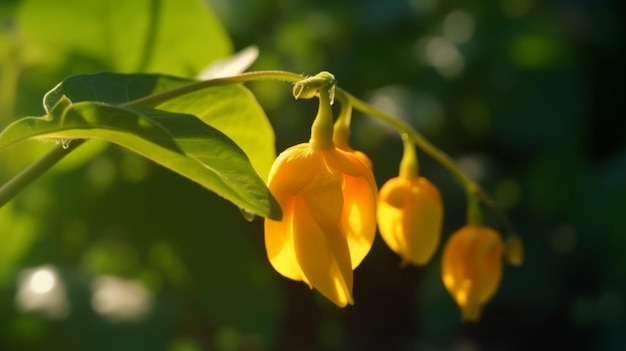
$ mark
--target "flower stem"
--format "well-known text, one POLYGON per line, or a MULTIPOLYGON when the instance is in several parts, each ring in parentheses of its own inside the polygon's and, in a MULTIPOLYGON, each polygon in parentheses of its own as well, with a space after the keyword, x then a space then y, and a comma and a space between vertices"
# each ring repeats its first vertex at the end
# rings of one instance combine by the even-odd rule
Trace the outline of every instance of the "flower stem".
POLYGON ((340 110, 337 118, 334 124, 333 129, 333 141, 336 146, 341 149, 348 150, 349 148, 350 130, 352 110, 352 106, 348 103, 341 103, 340 110))
POLYGON ((332 111, 330 103, 329 91, 326 89, 321 89, 319 92, 319 109, 311 127, 311 131, 310 144, 311 148, 318 150, 332 149, 335 145, 333 141, 333 120, 332 111))
POLYGON ((400 163, 399 170, 399 176, 408 179, 416 178, 419 174, 418 161, 414 143, 412 141, 407 134, 402 134, 403 144, 403 155, 400 163))
POLYGON ((68 154, 82 144, 85 140, 74 140, 70 143, 65 145, 57 145, 51 150, 11 179, 0 188, 0 208, 7 203, 22 190, 45 172, 47 171, 68 154))
POLYGON ((270 71, 256 71, 243 73, 235 75, 190 83, 190 84, 168 90, 152 95, 147 96, 121 104, 124 107, 152 106, 168 100, 194 92, 200 90, 212 87, 256 81, 266 80, 294 82, 302 81, 305 77, 301 75, 284 71, 272 70, 270 71))

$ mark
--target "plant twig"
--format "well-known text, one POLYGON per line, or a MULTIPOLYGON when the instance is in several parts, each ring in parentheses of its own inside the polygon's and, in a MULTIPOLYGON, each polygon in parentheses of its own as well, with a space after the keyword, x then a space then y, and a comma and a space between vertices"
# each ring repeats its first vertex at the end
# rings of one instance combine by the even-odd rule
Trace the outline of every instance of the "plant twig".
POLYGON ((73 150, 87 140, 72 140, 71 143, 63 145, 57 145, 46 154, 23 170, 12 178, 0 188, 0 208, 8 202, 27 186, 40 176, 47 171, 73 150))
POLYGON ((256 81, 266 80, 285 81, 294 83, 303 80, 305 76, 285 71, 271 70, 266 71, 259 71, 247 72, 231 76, 194 82, 189 84, 127 102, 120 105, 126 107, 151 106, 181 96, 200 90, 212 87, 256 81))

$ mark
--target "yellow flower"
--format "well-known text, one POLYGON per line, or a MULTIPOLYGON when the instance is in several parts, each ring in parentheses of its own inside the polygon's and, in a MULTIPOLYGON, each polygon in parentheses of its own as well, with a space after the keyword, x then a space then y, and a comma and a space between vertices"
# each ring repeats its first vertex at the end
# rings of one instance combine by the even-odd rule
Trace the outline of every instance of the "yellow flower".
POLYGON ((383 239, 392 250, 402 257, 403 264, 410 263, 417 265, 424 265, 431 259, 439 244, 443 215, 443 208, 439 191, 433 184, 423 177, 415 176, 399 176, 389 180, 384 184, 379 193, 377 215, 379 230, 383 239))
POLYGON ((500 283, 502 272, 503 241, 498 233, 493 229, 482 226, 467 225, 456 232, 450 237, 443 252, 442 267, 442 275, 444 284, 449 292, 461 309, 463 320, 474 321, 479 320, 482 307, 495 293, 500 283))
POLYGON ((313 148, 308 142, 291 147, 280 154, 272 166, 268 181, 268 187, 283 209, 282 221, 265 220, 265 240, 268 257, 273 267, 281 274, 293 280, 301 280, 317 290, 340 307, 353 303, 352 291, 353 281, 353 270, 359 265, 371 248, 376 229, 375 214, 377 188, 371 171, 362 161, 352 154, 336 148, 313 148))
POLYGON ((364 153, 358 150, 352 149, 351 147, 347 146, 338 146, 338 148, 344 151, 352 154, 361 161, 364 165, 368 167, 368 169, 373 169, 373 164, 370 158, 364 153))

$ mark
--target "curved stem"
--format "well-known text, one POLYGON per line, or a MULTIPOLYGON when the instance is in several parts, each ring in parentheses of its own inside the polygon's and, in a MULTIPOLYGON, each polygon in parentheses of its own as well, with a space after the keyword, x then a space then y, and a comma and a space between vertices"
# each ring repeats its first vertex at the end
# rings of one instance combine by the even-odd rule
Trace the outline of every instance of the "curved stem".
POLYGON ((87 140, 74 140, 68 145, 57 145, 51 150, 39 159, 30 165, 12 178, 0 188, 0 208, 4 205, 22 190, 45 172, 47 171, 73 150, 87 140))
POLYGON ((332 111, 330 103, 330 95, 328 89, 319 89, 319 109, 311 128, 311 135, 309 143, 314 150, 322 150, 331 149, 335 147, 333 140, 333 120, 332 111))
POLYGON ((410 140, 408 134, 402 134, 403 146, 403 155, 400 163, 398 175, 406 179, 411 179, 417 177, 419 174, 419 165, 414 143, 410 140))
POLYGON ((334 124, 333 129, 333 141, 338 148, 346 150, 349 150, 350 129, 352 112, 352 107, 349 103, 341 102, 340 105, 340 110, 337 118, 334 124))
POLYGON ((309 99, 318 96, 319 104, 318 112, 313 122, 311 129, 311 137, 309 143, 313 149, 321 150, 334 148, 333 135, 333 114, 331 106, 333 102, 336 83, 335 77, 328 72, 323 71, 314 76, 298 81, 293 88, 293 96, 297 99, 309 99))
POLYGON ((244 83, 254 81, 268 80, 292 82, 294 83, 302 80, 306 78, 305 76, 285 71, 271 70, 269 71, 258 71, 242 73, 237 75, 230 76, 195 82, 176 88, 168 90, 124 103, 119 106, 127 107, 150 106, 184 95, 200 90, 212 87, 233 84, 244 83))

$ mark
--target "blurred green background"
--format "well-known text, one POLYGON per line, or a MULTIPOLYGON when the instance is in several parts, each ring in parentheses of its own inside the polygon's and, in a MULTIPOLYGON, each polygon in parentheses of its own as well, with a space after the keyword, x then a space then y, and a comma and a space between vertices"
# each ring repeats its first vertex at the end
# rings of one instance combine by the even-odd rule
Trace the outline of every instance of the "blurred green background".
MULTIPOLYGON (((577 350, 626 350, 626 109, 624 103, 624 3, 617 0, 501 0, 493 1, 393 0, 332 1, 246 0, 211 0, 209 4, 231 38, 211 38, 184 18, 186 2, 143 1, 153 7, 108 10, 128 13, 122 22, 111 21, 101 40, 70 46, 71 39, 91 35, 88 17, 62 15, 78 2, 87 10, 101 2, 1 0, 0 11, 0 128, 25 115, 43 115, 42 95, 67 75, 105 70, 126 71, 141 69, 188 75, 196 73, 203 61, 227 56, 231 51, 257 44, 261 54, 252 69, 280 69, 311 75, 325 69, 335 74, 341 87, 390 113, 405 119, 453 158, 498 200, 525 242, 526 262, 521 268, 506 267, 500 290, 487 305, 480 323, 464 325, 439 276, 439 253, 428 266, 399 268, 400 261, 378 237, 369 256, 355 272, 355 306, 339 309, 300 282, 292 282, 273 271, 265 256, 261 219, 246 223, 237 208, 187 180, 118 147, 96 142, 86 144, 0 210, 0 350, 577 350), (182 19, 169 25, 186 33, 173 41, 162 61, 136 55, 147 41, 112 41, 132 37, 140 19, 150 23, 156 7, 178 14, 182 19), (188 52, 174 49, 183 41, 198 48, 188 52), (174 62, 189 58, 188 65, 168 64, 174 62)), ((275 128, 277 151, 306 140, 316 106, 314 101, 294 102, 287 83, 250 84, 275 128)), ((358 113, 354 118, 352 145, 371 156, 379 185, 396 174, 402 146, 395 132, 358 113)), ((446 211, 444 238, 465 223, 463 190, 447 172, 425 156, 421 157, 422 173, 441 188, 446 211)), ((4 182, 50 147, 50 143, 30 142, 0 152, 0 180, 4 182)), ((502 222, 487 210, 488 223, 503 231, 502 222)))

